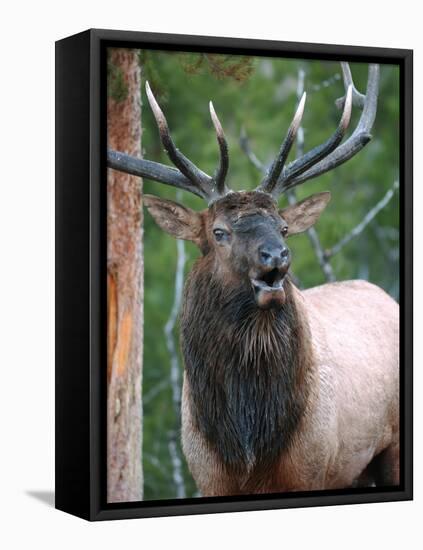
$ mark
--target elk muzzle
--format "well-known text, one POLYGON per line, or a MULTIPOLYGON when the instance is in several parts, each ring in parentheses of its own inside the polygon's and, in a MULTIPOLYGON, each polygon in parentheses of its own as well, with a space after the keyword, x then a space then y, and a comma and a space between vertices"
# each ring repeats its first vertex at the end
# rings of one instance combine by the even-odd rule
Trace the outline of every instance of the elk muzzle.
POLYGON ((257 262, 253 269, 250 270, 250 279, 257 304, 262 309, 279 309, 284 305, 286 298, 286 294, 284 288, 284 281, 290 265, 290 251, 283 242, 275 241, 268 241, 258 246, 257 262))

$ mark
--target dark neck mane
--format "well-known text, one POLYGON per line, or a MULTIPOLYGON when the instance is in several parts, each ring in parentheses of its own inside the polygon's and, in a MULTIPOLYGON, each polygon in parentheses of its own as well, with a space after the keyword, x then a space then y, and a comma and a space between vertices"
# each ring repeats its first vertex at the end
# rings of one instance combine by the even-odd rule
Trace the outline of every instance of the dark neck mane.
POLYGON ((252 292, 249 288, 224 288, 209 271, 197 264, 188 278, 181 321, 182 347, 191 396, 191 413, 196 425, 227 468, 242 472, 261 465, 266 467, 274 462, 289 445, 304 411, 308 395, 308 366, 304 349, 307 339, 300 312, 295 302, 291 283, 286 281, 287 300, 281 311, 264 311, 257 308, 252 292))

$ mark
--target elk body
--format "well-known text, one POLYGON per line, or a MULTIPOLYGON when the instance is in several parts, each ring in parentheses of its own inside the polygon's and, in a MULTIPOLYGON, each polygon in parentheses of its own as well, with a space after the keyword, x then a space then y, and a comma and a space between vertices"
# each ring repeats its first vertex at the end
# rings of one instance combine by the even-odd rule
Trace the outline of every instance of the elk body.
MULTIPOLYGON (((160 227, 175 237, 193 241, 202 252, 186 281, 181 320, 181 343, 185 366, 182 402, 182 443, 188 465, 203 496, 341 488, 367 484, 394 485, 399 483, 399 333, 398 304, 381 289, 364 281, 335 282, 300 292, 289 276, 291 253, 285 241, 291 236, 313 226, 330 199, 330 193, 320 193, 280 210, 276 200, 281 193, 344 162, 368 143, 376 110, 378 83, 378 66, 370 65, 366 97, 361 96, 354 88, 348 66, 343 64, 346 93, 342 100, 343 112, 337 131, 322 145, 284 167, 301 120, 305 100, 303 96, 277 157, 260 186, 253 192, 232 192, 224 185, 229 161, 223 131, 211 104, 211 113, 222 157, 215 177, 206 176, 175 148, 165 119, 147 84, 147 95, 157 121, 163 145, 178 170, 144 160, 132 165, 133 172, 182 188, 208 199, 209 207, 200 213, 168 200, 146 195, 143 201, 160 227), (349 122, 353 103, 362 105, 363 113, 351 137, 341 144, 349 122)), ((113 165, 120 153, 109 156, 109 165, 113 165)))

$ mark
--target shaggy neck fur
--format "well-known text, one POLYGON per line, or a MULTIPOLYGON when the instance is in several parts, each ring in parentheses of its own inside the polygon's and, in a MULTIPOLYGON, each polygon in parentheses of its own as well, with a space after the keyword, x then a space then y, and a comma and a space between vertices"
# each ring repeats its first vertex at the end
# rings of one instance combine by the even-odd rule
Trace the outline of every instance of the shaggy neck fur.
POLYGON ((227 287, 213 275, 205 257, 198 262, 188 278, 181 320, 181 340, 186 370, 191 392, 191 412, 197 427, 217 454, 226 468, 238 473, 244 473, 261 466, 267 468, 279 458, 282 452, 288 449, 305 409, 308 395, 308 366, 305 347, 307 341, 304 324, 294 298, 292 285, 287 279, 285 289, 288 298, 281 311, 263 311, 257 307, 250 287, 227 287))

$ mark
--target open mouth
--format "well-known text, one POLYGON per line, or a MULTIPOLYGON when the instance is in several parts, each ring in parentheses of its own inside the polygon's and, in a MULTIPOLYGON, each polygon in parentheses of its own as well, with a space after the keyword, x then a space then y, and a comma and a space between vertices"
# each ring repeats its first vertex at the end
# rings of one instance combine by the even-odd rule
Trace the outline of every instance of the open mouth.
POLYGON ((255 290, 259 290, 267 292, 274 292, 283 289, 283 285, 285 276, 285 273, 281 273, 276 267, 270 271, 260 276, 260 278, 251 278, 251 282, 255 290))
POLYGON ((282 271, 276 268, 275 268, 257 277, 252 277, 250 278, 254 291, 255 299, 258 306, 262 309, 280 309, 286 301, 286 295, 284 287, 284 282, 286 274, 286 271, 282 271))

